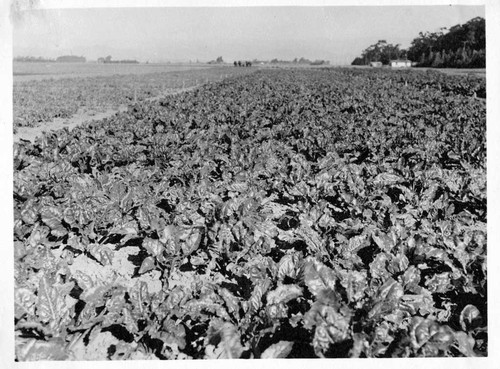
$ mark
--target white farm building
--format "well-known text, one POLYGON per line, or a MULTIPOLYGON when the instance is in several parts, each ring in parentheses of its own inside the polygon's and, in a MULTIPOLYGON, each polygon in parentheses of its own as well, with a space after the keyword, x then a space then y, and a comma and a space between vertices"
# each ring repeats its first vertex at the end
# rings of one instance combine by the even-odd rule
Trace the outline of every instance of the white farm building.
POLYGON ((405 60, 399 59, 397 60, 391 60, 390 62, 390 66, 392 67, 399 68, 410 67, 412 66, 412 62, 409 60, 405 60))

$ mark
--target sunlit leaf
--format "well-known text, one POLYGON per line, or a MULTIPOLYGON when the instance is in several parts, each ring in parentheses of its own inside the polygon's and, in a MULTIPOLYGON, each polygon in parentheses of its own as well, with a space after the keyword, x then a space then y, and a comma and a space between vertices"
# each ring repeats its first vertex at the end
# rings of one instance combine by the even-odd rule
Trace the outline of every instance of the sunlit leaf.
POLYGON ((293 347, 294 343, 293 341, 280 341, 271 345, 263 352, 262 351, 261 357, 262 359, 285 358, 289 355, 293 347))
POLYGON ((99 262, 103 265, 111 265, 112 263, 114 253, 112 249, 108 246, 106 245, 96 244, 92 244, 87 246, 87 249, 90 254, 99 262))
POLYGON ((267 292, 267 304, 273 304, 286 303, 297 298, 297 297, 302 296, 302 290, 299 286, 295 285, 280 285, 274 290, 267 292))
POLYGON ((374 184, 379 185, 387 186, 396 184, 402 182, 403 180, 401 177, 395 174, 385 172, 387 173, 381 173, 375 177, 374 181, 374 184))
POLYGON ((234 314, 234 313, 238 313, 239 309, 239 299, 231 293, 228 289, 224 288, 221 288, 218 292, 222 298, 223 298, 228 310, 228 312, 234 314))
POLYGON ((326 289, 335 290, 336 275, 332 270, 321 263, 312 258, 308 258, 305 263, 304 272, 304 279, 307 286, 309 290, 313 295, 318 296, 321 292, 321 291, 326 289))
POLYGON ((36 298, 35 294, 30 290, 26 288, 16 288, 14 297, 15 309, 15 315, 16 319, 20 319, 22 317, 26 314, 30 317, 34 315, 35 310, 36 298))
POLYGON ((34 338, 16 338, 16 345, 15 349, 16 359, 19 361, 51 361, 68 360, 68 353, 66 350, 64 342, 61 338, 52 338, 47 341, 43 340, 38 340, 34 338))
POLYGON ((235 359, 240 358, 244 348, 240 340, 240 335, 237 328, 233 324, 216 319, 211 322, 206 337, 206 346, 213 345, 218 349, 214 356, 210 356, 207 358, 228 359, 235 359))
POLYGON ((140 267, 138 272, 139 274, 143 274, 150 271, 155 268, 155 262, 153 258, 154 257, 149 256, 144 259, 140 267))
POLYGON ((460 314, 460 325, 464 331, 468 331, 474 329, 482 324, 482 318, 481 314, 477 308, 473 305, 469 304, 470 305, 465 306, 460 314))
POLYGON ((157 240, 156 240, 149 238, 145 238, 143 242, 143 246, 150 255, 154 257, 158 257, 161 254, 165 247, 157 240))
POLYGON ((57 332, 61 328, 68 324, 71 319, 72 311, 76 301, 68 295, 74 286, 73 281, 62 285, 56 284, 46 276, 45 276, 40 279, 38 290, 38 300, 36 306, 36 313, 40 321, 50 324, 51 329, 57 332))
POLYGON ((282 280, 286 277, 289 277, 293 279, 297 278, 303 272, 303 268, 301 260, 300 255, 296 253, 292 254, 287 254, 282 257, 278 264, 278 272, 277 276, 278 280, 282 280))
POLYGON ((474 357, 478 356, 474 350, 475 340, 469 335, 468 335, 464 332, 456 332, 454 336, 454 338, 456 342, 456 346, 459 351, 464 355, 467 357, 474 357))

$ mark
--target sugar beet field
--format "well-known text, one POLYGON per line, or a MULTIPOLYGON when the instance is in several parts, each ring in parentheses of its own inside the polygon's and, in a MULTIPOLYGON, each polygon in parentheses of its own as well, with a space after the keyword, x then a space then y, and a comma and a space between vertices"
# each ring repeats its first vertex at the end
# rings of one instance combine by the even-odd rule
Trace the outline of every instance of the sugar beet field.
POLYGON ((14 145, 15 343, 17 361, 152 359, 391 357, 488 356, 486 240, 486 115, 483 79, 428 72, 333 68, 310 70, 267 69, 208 83, 189 92, 129 105, 128 110, 107 119, 44 135, 32 143, 23 141, 14 145))

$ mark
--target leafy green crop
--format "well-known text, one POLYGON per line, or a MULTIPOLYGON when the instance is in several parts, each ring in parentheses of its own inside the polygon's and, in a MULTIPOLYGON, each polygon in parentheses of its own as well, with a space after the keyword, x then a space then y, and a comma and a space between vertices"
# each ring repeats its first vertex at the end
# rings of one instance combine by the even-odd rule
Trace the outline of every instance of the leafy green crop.
POLYGON ((331 69, 327 70, 268 70, 210 85, 154 103, 141 103, 112 118, 44 136, 35 142, 14 145, 14 213, 16 357, 18 361, 41 360, 236 358, 487 356, 486 181, 486 115, 483 102, 441 86, 457 83, 453 76, 422 90, 422 81, 436 76, 397 72, 331 69))
POLYGON ((119 74, 107 76, 53 78, 40 80, 15 81, 13 88, 13 122, 14 130, 18 127, 32 127, 52 121, 56 118, 72 118, 75 114, 86 112, 90 114, 111 109, 117 109, 128 104, 156 98, 169 93, 185 88, 193 88, 206 82, 220 80, 222 75, 234 76, 251 73, 251 69, 227 68, 204 68, 202 69, 173 72, 156 72, 139 75, 131 74, 119 74))

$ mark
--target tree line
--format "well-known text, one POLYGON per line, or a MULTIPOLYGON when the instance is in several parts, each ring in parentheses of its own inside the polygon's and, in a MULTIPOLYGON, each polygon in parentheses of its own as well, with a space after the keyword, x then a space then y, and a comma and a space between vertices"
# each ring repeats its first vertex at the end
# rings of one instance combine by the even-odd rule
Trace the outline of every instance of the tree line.
POLYGON ((417 67, 454 68, 484 68, 486 65, 486 52, 485 19, 481 17, 476 17, 462 25, 456 25, 448 29, 443 27, 437 32, 420 32, 418 37, 413 40, 410 47, 407 50, 401 49, 399 44, 395 45, 387 43, 385 40, 380 40, 363 51, 361 56, 354 59, 351 65, 368 65, 372 62, 380 62, 385 65, 389 64, 390 60, 397 59, 408 59, 416 63, 417 67))
POLYGON ((40 63, 54 62, 57 60, 53 59, 41 57, 25 56, 17 56, 19 57, 14 57, 13 60, 15 62, 21 62, 40 63))
POLYGON ((389 43, 385 40, 380 40, 375 44, 371 45, 366 49, 362 53, 361 57, 355 58, 351 65, 368 65, 372 62, 380 62, 384 65, 388 65, 391 60, 398 59, 407 59, 407 50, 401 49, 399 44, 394 45, 389 43))
POLYGON ((312 61, 306 58, 302 57, 300 58, 296 58, 290 61, 291 60, 280 60, 276 58, 273 59, 269 62, 272 64, 291 64, 312 65, 328 65, 331 63, 327 60, 316 60, 312 61))
POLYGON ((60 62, 79 62, 84 63, 86 62, 86 58, 82 56, 66 55, 64 56, 60 56, 55 59, 45 58, 41 57, 23 56, 15 57, 13 58, 14 62, 29 62, 34 63, 41 62, 39 63, 60 62))
POLYGON ((137 64, 140 63, 136 60, 127 59, 121 60, 112 60, 112 56, 109 55, 105 57, 101 57, 97 59, 97 63, 101 64, 137 64))

